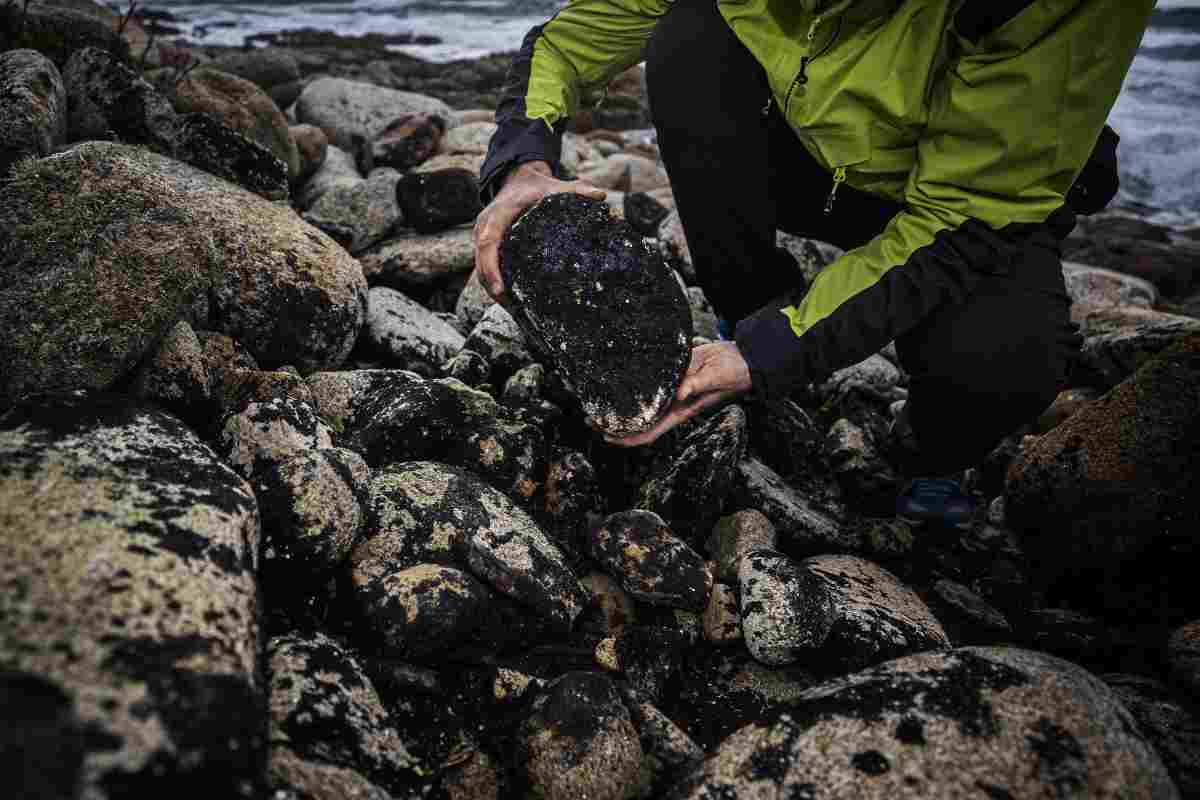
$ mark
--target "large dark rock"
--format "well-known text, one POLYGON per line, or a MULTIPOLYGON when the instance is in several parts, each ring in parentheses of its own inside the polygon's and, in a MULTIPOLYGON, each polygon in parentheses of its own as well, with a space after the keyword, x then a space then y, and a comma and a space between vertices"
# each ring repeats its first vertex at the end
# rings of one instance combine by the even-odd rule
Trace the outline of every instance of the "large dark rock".
POLYGON ((689 305, 676 279, 661 259, 627 223, 613 219, 606 203, 567 193, 548 196, 511 226, 500 247, 501 271, 514 299, 513 310, 525 333, 571 388, 592 425, 607 434, 621 437, 649 429, 672 401, 688 363, 692 330, 689 305))
POLYGON ((371 160, 375 166, 386 166, 401 170, 408 170, 419 165, 436 154, 447 124, 445 118, 435 113, 418 113, 404 114, 394 120, 370 142, 371 160))
POLYGON ((234 183, 268 200, 286 200, 289 196, 288 171, 287 164, 275 156, 269 149, 232 128, 216 117, 200 112, 181 114, 177 119, 170 147, 167 154, 206 172, 234 183))
POLYGON ((19 49, 31 49, 39 51, 61 69, 73 53, 85 48, 94 47, 111 53, 119 60, 128 61, 130 50, 128 43, 118 36, 100 16, 81 10, 57 7, 41 3, 10 2, 0 5, 0 51, 19 49))
POLYGON ((466 169, 443 169, 430 172, 410 172, 396 184, 396 198, 402 210, 405 224, 415 229, 420 233, 433 233, 451 228, 460 224, 473 222, 481 209, 477 176, 466 169))
POLYGON ((69 135, 72 140, 118 140, 131 144, 140 144, 169 152, 175 131, 176 114, 169 101, 159 90, 123 61, 108 51, 89 46, 73 54, 63 67, 63 77, 69 100, 69 135))
POLYGON ((1136 797, 1171 800, 1180 796, 1158 754, 1112 691, 1091 674, 1063 660, 1029 651, 1001 648, 967 648, 908 656, 799 693, 781 716, 751 723, 727 738, 710 758, 666 796, 674 800, 726 797, 786 797, 892 799, 899 797, 1073 797, 1106 798, 1136 797))
POLYGON ((36 398, 0 417, 0 621, 0 662, 6 669, 39 676, 49 686, 27 687, 18 706, 3 702, 6 729, 24 724, 25 759, 52 759, 67 783, 77 772, 85 798, 152 796, 187 786, 211 797, 257 797, 266 751, 266 700, 261 674, 256 573, 259 536, 257 505, 249 487, 180 421, 115 395, 80 395, 66 399, 36 398))
POLYGON ((590 534, 588 550, 607 572, 617 579, 631 596, 650 603, 700 612, 707 606, 713 579, 702 557, 669 529, 660 516, 650 511, 636 509, 611 515, 590 534))
POLYGON ((0 179, 6 176, 13 164, 27 156, 41 157, 47 155, 65 141, 67 129, 67 96, 60 72, 48 58, 33 50, 13 50, 0 55, 0 179))
POLYGON ((1136 615, 1139 609, 1168 614, 1182 622, 1199 609, 1190 565, 1200 547, 1196 521, 1200 514, 1200 337, 1193 333, 1141 368, 1136 374, 1027 447, 1010 469, 1006 499, 1007 522, 1022 537, 1042 583, 1058 581, 1054 590, 1123 615, 1136 615), (1106 591, 1097 591, 1098 580, 1106 591))

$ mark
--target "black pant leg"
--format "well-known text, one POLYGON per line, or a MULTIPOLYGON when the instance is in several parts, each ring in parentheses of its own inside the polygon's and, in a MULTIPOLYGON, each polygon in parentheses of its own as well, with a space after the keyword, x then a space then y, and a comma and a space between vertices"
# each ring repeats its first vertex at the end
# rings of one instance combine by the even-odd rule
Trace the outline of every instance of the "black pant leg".
MULTIPOLYGON (((1056 242, 1045 230, 1017 242, 995 274, 984 274, 975 290, 961 302, 940 305, 912 330, 897 339, 898 354, 910 378, 907 412, 919 449, 912 463, 904 465, 912 474, 941 475, 979 463, 1002 438, 1032 420, 1051 403, 1065 383, 1067 368, 1081 341, 1069 315, 1070 301, 1065 289, 1056 242)), ((984 271, 994 265, 978 264, 984 271)))

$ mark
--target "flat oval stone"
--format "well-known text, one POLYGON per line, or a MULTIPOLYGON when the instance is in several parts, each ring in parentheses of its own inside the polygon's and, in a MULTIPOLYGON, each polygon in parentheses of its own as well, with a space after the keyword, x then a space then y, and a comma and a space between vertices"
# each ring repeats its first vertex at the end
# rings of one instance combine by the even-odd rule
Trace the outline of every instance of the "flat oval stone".
POLYGON ((672 401, 689 361, 692 327, 689 304, 671 270, 628 224, 613 217, 605 202, 567 193, 547 196, 511 226, 501 245, 500 258, 503 277, 513 296, 513 313, 530 341, 568 384, 594 427, 612 436, 625 436, 649 429, 672 401))

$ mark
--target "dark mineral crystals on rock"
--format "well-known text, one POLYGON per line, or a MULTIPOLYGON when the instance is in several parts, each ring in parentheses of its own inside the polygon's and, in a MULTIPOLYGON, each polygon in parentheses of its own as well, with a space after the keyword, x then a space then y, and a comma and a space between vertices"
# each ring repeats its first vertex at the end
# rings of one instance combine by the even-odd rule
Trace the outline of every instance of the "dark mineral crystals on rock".
POLYGON ((629 225, 613 218, 604 202, 572 194, 559 194, 546 197, 512 225, 501 246, 501 270, 513 297, 513 312, 527 337, 570 385, 592 427, 612 436, 626 436, 649 429, 673 399, 688 362, 692 327, 688 303, 674 276, 662 260, 629 225))

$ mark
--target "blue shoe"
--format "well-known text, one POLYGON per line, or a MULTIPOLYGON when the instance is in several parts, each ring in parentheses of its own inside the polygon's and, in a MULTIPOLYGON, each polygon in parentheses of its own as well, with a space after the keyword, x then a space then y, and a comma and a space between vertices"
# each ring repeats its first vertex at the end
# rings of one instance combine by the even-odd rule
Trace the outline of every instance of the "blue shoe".
POLYGON ((934 523, 950 527, 965 527, 972 519, 976 511, 976 503, 963 489, 960 482, 951 478, 915 478, 903 489, 897 498, 896 505, 897 516, 907 521, 918 524, 934 523))
POLYGON ((734 341, 734 327, 725 319, 718 316, 717 321, 718 341, 734 341))

